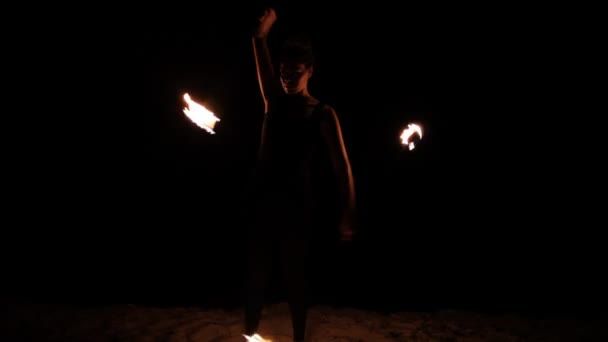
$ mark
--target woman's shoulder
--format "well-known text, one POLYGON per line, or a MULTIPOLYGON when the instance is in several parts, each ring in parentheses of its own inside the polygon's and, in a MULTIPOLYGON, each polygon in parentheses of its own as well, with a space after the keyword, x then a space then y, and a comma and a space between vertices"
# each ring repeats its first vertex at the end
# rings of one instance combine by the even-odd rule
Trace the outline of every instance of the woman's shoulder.
POLYGON ((330 104, 324 102, 320 102, 316 105, 316 109, 319 115, 323 118, 331 117, 331 116, 335 115, 335 111, 334 107, 330 104))

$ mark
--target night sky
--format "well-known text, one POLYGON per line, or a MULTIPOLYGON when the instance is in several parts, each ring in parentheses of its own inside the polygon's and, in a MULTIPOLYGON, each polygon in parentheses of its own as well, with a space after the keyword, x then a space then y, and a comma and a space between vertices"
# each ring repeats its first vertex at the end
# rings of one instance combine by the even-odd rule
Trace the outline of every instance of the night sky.
MULTIPOLYGON (((557 74, 548 72, 555 62, 539 53, 554 37, 551 30, 530 30, 538 18, 526 9, 367 4, 330 8, 312 1, 303 8, 284 0, 276 4, 278 19, 269 39, 272 52, 289 33, 307 33, 311 38, 319 61, 309 87, 312 94, 337 110, 355 176, 358 206, 358 237, 348 245, 339 244, 330 231, 319 237, 317 294, 320 301, 375 308, 456 307, 504 310, 552 309, 593 306, 603 299, 599 278, 601 248, 593 215, 600 206, 582 198, 583 191, 598 189, 579 162, 588 151, 558 141, 574 99, 554 91, 557 74), (412 152, 401 148, 399 135, 410 121, 423 125, 423 140, 412 152)), ((22 298, 110 302, 178 302, 235 305, 241 282, 243 222, 238 215, 255 160, 263 111, 255 70, 250 37, 263 3, 245 5, 151 8, 125 12, 108 9, 107 20, 95 19, 93 33, 78 37, 78 25, 55 43, 48 38, 45 56, 54 56, 29 78, 39 106, 57 130, 29 124, 20 138, 26 154, 13 151, 20 179, 11 201, 21 209, 15 228, 20 254, 11 254, 11 277, 22 298), (185 92, 215 112, 220 119, 214 136, 193 125, 182 113, 185 92)), ((567 139, 576 140, 575 134, 565 133, 567 139)))

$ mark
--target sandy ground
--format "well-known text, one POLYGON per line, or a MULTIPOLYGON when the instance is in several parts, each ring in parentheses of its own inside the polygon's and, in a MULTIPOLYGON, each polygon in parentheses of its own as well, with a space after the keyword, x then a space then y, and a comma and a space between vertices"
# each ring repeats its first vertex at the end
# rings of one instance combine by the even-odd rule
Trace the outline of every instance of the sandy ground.
MULTIPOLYGON (((242 334, 242 311, 206 310, 202 308, 182 307, 164 308, 130 305, 84 308, 65 307, 53 305, 22 305, 3 311, 1 341, 187 341, 203 342, 208 341, 246 341, 242 334)), ((352 309, 339 309, 327 307, 314 307, 310 314, 308 341, 347 342, 363 341, 367 342, 412 341, 608 341, 608 335, 604 331, 608 326, 606 319, 585 320, 524 318, 510 315, 483 315, 475 313, 455 311, 440 311, 432 313, 400 313, 384 314, 352 309)), ((275 342, 291 342, 291 324, 286 304, 274 304, 265 309, 260 331, 261 335, 275 342)))

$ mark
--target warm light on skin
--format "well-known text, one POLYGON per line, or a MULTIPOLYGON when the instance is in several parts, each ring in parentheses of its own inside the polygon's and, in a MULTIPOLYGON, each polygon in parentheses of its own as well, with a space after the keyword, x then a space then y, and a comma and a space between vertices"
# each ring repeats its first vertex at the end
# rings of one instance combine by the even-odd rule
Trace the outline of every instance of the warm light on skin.
POLYGON ((201 128, 212 134, 216 134, 213 130, 215 123, 221 120, 215 116, 213 112, 210 111, 202 105, 192 100, 187 92, 183 97, 189 107, 183 109, 183 111, 189 119, 201 128))
POLYGON ((308 81, 312 75, 312 66, 308 67, 302 63, 293 63, 285 62, 280 64, 280 79, 282 87, 287 94, 299 94, 308 95, 308 81))

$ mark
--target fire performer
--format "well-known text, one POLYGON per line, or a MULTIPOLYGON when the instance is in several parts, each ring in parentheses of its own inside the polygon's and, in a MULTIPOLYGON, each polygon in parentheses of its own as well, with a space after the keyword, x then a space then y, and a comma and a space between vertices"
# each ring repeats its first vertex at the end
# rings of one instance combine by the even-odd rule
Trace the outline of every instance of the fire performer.
POLYGON ((254 219, 249 230, 248 251, 249 273, 245 314, 245 334, 251 336, 257 332, 264 300, 263 296, 274 253, 278 252, 286 284, 295 341, 303 341, 305 336, 308 299, 307 275, 308 245, 315 208, 314 194, 315 182, 312 176, 312 162, 317 150, 327 153, 332 163, 341 196, 339 230, 342 240, 350 240, 353 234, 352 226, 355 207, 354 181, 349 160, 336 113, 332 107, 318 100, 309 93, 308 82, 313 73, 313 53, 309 43, 301 40, 286 40, 281 48, 278 75, 274 70, 267 42, 268 35, 277 17, 273 8, 265 9, 252 39, 258 79, 265 109, 261 141, 255 175, 253 198, 255 202, 254 219))

